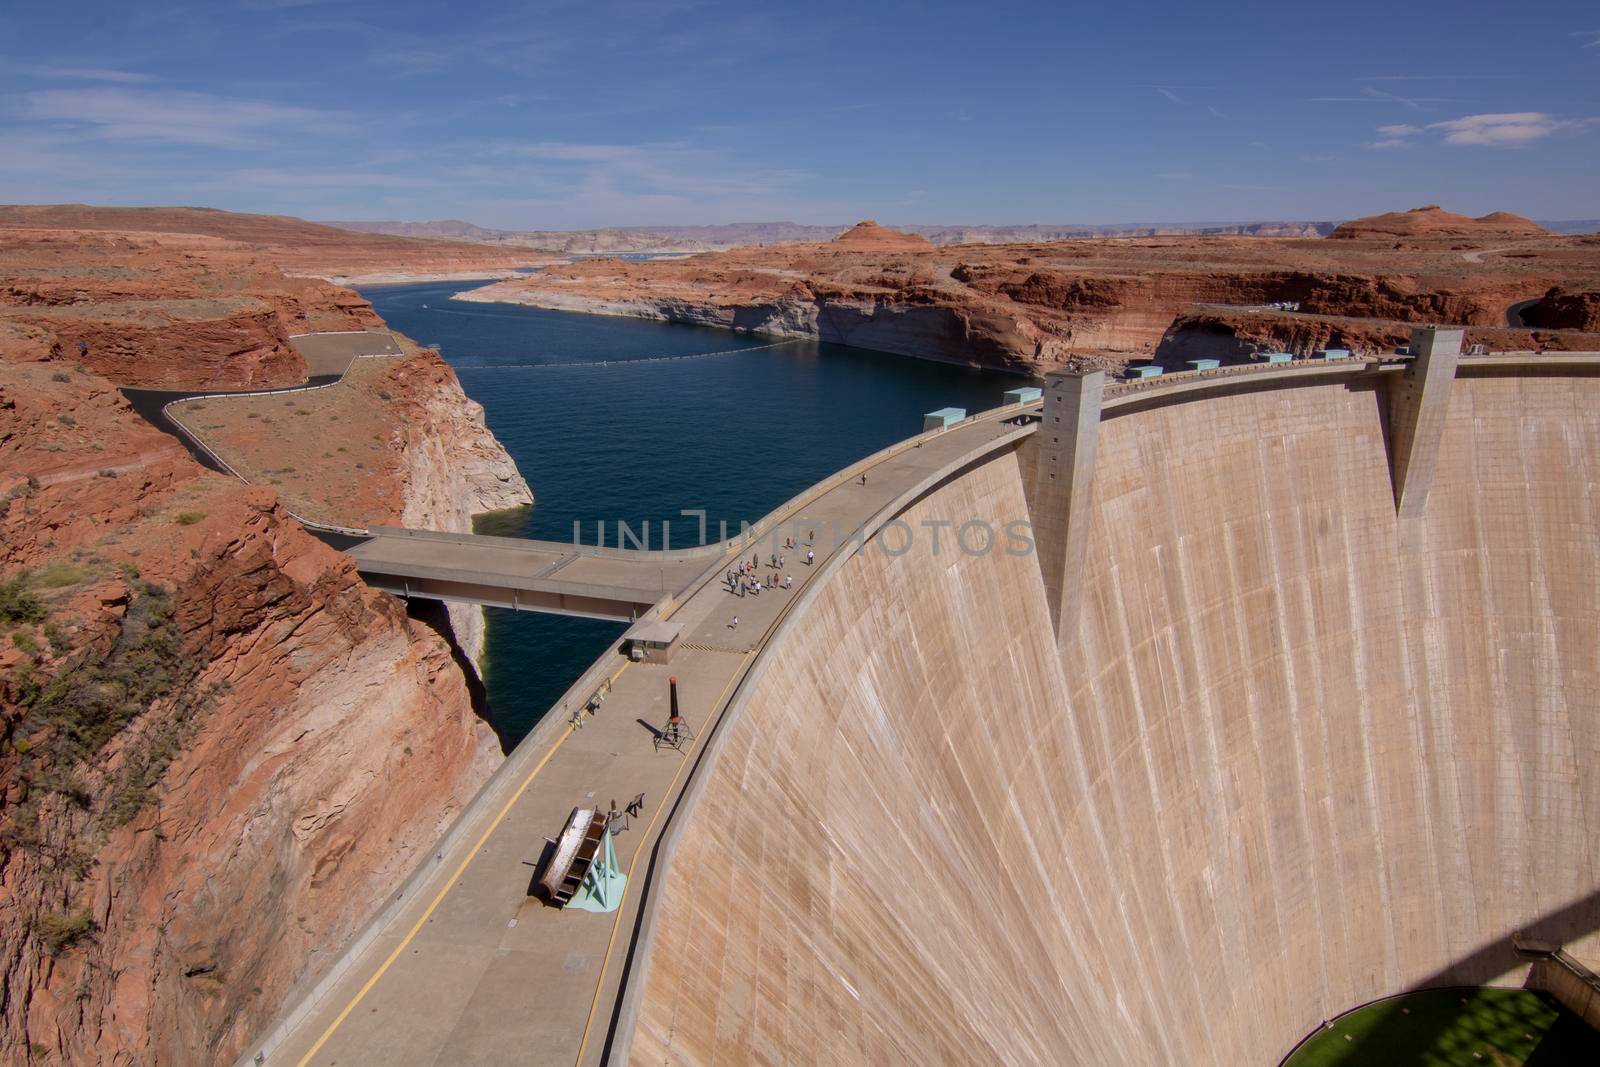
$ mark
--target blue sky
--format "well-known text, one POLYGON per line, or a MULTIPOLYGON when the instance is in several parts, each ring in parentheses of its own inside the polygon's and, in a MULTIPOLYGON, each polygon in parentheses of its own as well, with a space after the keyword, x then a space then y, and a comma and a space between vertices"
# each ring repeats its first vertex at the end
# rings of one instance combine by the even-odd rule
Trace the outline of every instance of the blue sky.
POLYGON ((813 2, 806 5, 702 2, 384 3, 269 0, 126 4, 10 4, 0 27, 0 202, 188 203, 323 218, 455 218, 515 229, 773 220, 1004 223, 1342 218, 1434 202, 1476 214, 1503 208, 1546 219, 1600 217, 1600 8, 1590 2, 1347 2, 1322 4, 813 2))

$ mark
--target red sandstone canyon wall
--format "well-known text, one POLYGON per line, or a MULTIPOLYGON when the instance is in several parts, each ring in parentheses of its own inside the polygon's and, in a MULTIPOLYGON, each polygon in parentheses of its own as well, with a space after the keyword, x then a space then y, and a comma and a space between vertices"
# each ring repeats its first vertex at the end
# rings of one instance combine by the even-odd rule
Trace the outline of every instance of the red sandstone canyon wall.
MULTIPOLYGON (((304 363, 284 339, 305 328, 353 328, 378 321, 358 295, 320 282, 285 278, 268 264, 212 251, 196 238, 117 233, 63 238, 0 231, 0 257, 14 280, 0 299, 0 1030, 0 1061, 141 1064, 226 1062, 268 1024, 293 986, 312 978, 429 848, 499 760, 498 743, 480 718, 453 639, 473 650, 481 615, 458 612, 457 626, 410 617, 396 599, 367 589, 346 558, 312 537, 286 513, 276 491, 202 470, 178 442, 143 422, 120 396, 118 383, 240 387, 303 377, 304 363), (235 301, 250 314, 184 319, 185 306, 235 301), (134 320, 161 324, 140 334, 134 320)), ((394 399, 372 415, 406 423, 370 427, 395 460, 370 473, 375 520, 465 529, 474 513, 528 500, 526 486, 438 357, 412 349, 393 359, 384 383, 394 399)))

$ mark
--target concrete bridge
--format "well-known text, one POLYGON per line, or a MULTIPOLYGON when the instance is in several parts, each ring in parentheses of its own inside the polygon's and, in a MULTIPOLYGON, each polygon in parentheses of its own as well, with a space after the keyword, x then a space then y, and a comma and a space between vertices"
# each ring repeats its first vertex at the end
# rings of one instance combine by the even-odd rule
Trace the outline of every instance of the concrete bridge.
POLYGON ((524 539, 378 527, 345 549, 368 584, 396 595, 619 621, 633 621, 686 586, 705 569, 709 557, 722 555, 720 545, 696 552, 629 551, 524 539))
MULTIPOLYGON (((1262 899, 1306 900, 1307 863, 1364 846, 1359 827, 1265 873, 1242 865, 1233 828, 1189 815, 1233 810, 1231 789, 1251 786, 1247 826, 1258 838, 1330 803, 1314 788, 1355 803, 1331 749, 1327 782, 1308 774, 1263 800, 1256 748, 1286 752, 1302 718, 1342 713, 1338 691, 1320 701, 1265 675, 1251 684, 1275 698, 1247 701, 1225 686, 1284 662, 1284 651, 1247 657, 1234 642, 1283 643, 1282 632, 1346 633, 1340 610, 1390 626, 1420 550, 1401 552, 1368 530, 1420 531, 1452 387, 1499 420, 1508 389, 1559 395, 1600 372, 1600 355, 1527 354, 1460 360, 1448 334, 1419 338, 1416 357, 1222 368, 1108 386, 1097 375, 1051 378, 1043 404, 999 409, 900 443, 838 473, 782 506, 737 543, 659 554, 378 529, 350 550, 368 581, 411 595, 670 623, 682 634, 672 666, 626 660, 620 640, 584 674, 499 769, 430 856, 331 964, 309 978, 241 1063, 672 1062, 767 1059, 1163 1062, 1171 1029, 1190 1048, 1209 1049, 1204 1024, 1235 1060, 1270 1061, 1323 1016, 1438 964, 1431 941, 1366 962, 1376 905, 1348 924, 1350 970, 1304 946, 1318 932, 1280 929, 1239 878, 1273 879, 1262 899), (606 915, 555 910, 528 896, 533 864, 572 808, 644 793, 645 809, 615 845, 629 881, 618 912, 606 915), (1034 522, 1039 560, 884 552, 895 524, 979 514, 1008 518, 1018 508, 1034 522), (1020 775, 1028 803, 1048 807, 1016 854, 1046 855, 1057 896, 1044 912, 992 862, 940 863, 937 851, 954 846, 986 860, 994 812, 974 799, 1014 800, 1020 775), (727 565, 798 524, 847 536, 817 539, 815 566, 791 565, 795 589, 735 599, 718 582, 727 565), (1188 981, 1218 959, 1211 942, 1175 968, 1149 946, 1223 922, 1272 981, 1188 981), (1180 768, 1168 797, 1157 760, 1099 774, 1103 753, 1133 760, 1143 714, 1160 712, 1159 741, 1197 730, 1230 746, 1180 768), (1238 577, 1263 564, 1258 525, 1319 547, 1283 552, 1281 589, 1307 581, 1318 595, 1267 597, 1238 577), (1188 893, 1203 871, 1224 883, 1227 911, 1153 920, 1099 888, 1136 886, 1146 909, 1202 908, 1211 896, 1188 893), (909 915, 856 883, 861 869, 894 869, 929 905, 909 915), (680 751, 651 744, 665 720, 668 671, 678 678, 695 741, 680 751), (1164 703, 1178 691, 1171 643, 1184 642, 1184 666, 1222 694, 1202 707, 1164 703), (1125 986, 1146 1026, 1101 1003, 1105 974, 1140 969, 1125 986), (1085 809, 1152 847, 1102 849, 1085 809), (1252 612, 1305 608, 1328 616, 1251 628, 1252 612), (1320 959, 1322 993, 1299 991, 1283 976, 1320 959), (1371 606, 1339 594, 1357 579, 1371 585, 1371 606), (1301 507, 1301 478, 1328 480, 1301 507), (1110 874, 1082 881, 1073 873, 1086 861, 1110 874), (964 1004, 960 1012, 925 1014, 923 1004, 964 1004), (1057 970, 1061 983, 1016 982, 1057 970), (1156 610, 1198 613, 1165 624, 1156 610), (909 818, 894 805, 926 797, 909 818)), ((1393 637, 1357 644, 1303 638, 1289 661, 1316 662, 1333 691, 1356 673, 1345 652, 1391 649, 1393 637)), ((1346 723, 1295 744, 1375 737, 1346 723)), ((1418 764, 1398 743, 1384 769, 1397 782, 1418 764)), ((1372 699, 1369 716, 1410 707, 1400 690, 1372 699)), ((1309 871, 1311 887, 1338 881, 1338 865, 1309 871)), ((1473 409, 1458 403, 1451 431, 1462 439, 1473 409)), ((1373 817, 1404 820, 1420 806, 1399 803, 1373 817)), ((1474 480, 1453 468, 1446 487, 1457 495, 1474 480)), ((1462 758, 1494 757, 1492 746, 1459 746, 1462 758)), ((1521 661, 1477 655, 1483 670, 1521 661)))

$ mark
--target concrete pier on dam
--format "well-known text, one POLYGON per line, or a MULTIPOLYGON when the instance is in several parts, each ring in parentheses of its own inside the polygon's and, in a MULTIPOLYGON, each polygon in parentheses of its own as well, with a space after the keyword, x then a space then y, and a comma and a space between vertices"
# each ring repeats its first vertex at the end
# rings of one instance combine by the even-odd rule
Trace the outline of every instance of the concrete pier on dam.
MULTIPOLYGON (((643 614, 682 625, 684 653, 670 666, 628 665, 614 647, 568 694, 609 687, 605 709, 577 727, 554 712, 511 757, 437 851, 338 961, 325 962, 257 1051, 270 1062, 883 1063, 1274 1063, 1323 1020, 1373 998, 1423 986, 1520 982, 1529 967, 1510 944, 1518 931, 1592 962, 1600 942, 1600 767, 1600 354, 1458 357, 1458 331, 1419 331, 1411 358, 1231 368, 1109 387, 1097 376, 1050 378, 1039 423, 1015 427, 1006 409, 890 448, 813 488, 762 525, 807 514, 858 536, 819 550, 792 593, 741 600, 715 586, 727 559, 683 554, 485 562, 515 546, 474 545, 470 559, 400 532, 376 536, 361 570, 379 583, 494 573, 483 589, 433 587, 431 595, 573 594, 548 582, 582 574, 615 616, 656 588, 677 588, 643 614), (531 900, 527 862, 581 797, 648 791, 647 825, 616 840, 629 885, 614 916, 570 915, 531 900), (693 697, 695 741, 685 753, 648 751, 669 668, 693 697), (994 529, 1027 519, 1035 551, 966 551, 904 530, 956 529, 975 519, 994 529)), ((533 611, 594 608, 533 599, 533 611)))

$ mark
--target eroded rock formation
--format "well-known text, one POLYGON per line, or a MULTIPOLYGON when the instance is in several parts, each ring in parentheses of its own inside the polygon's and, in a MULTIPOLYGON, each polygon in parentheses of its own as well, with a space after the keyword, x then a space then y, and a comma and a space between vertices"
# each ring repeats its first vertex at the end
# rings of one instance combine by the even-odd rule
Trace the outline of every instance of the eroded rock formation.
POLYGON ((1371 216, 1346 222, 1335 228, 1330 237, 1336 239, 1473 237, 1505 237, 1520 238, 1550 235, 1549 231, 1527 218, 1508 212, 1493 212, 1476 218, 1447 211, 1436 205, 1430 204, 1414 209, 1371 216))
POLYGON ((1600 332, 1600 288, 1593 287, 1580 289, 1553 286, 1547 293, 1524 312, 1524 318, 1532 325, 1549 328, 1600 332))
MULTIPOLYGON (((448 625, 409 617, 397 600, 366 588, 347 559, 309 535, 282 508, 276 491, 204 471, 175 440, 138 419, 115 387, 128 381, 230 387, 301 379, 305 363, 286 341, 288 333, 376 323, 359 296, 321 282, 284 278, 268 262, 191 237, 122 233, 49 235, 0 229, 0 258, 12 280, 0 298, 0 950, 0 1061, 142 1064, 225 1062, 269 1022, 293 984, 312 977, 437 837, 498 761, 498 745, 479 715, 448 625), (244 301, 251 314, 183 317, 190 301, 228 306, 244 301)), ((393 463, 371 471, 373 520, 466 530, 472 514, 527 501, 526 486, 436 354, 409 349, 383 372, 391 403, 374 409, 393 463)), ((474 651, 482 614, 455 612, 463 646, 474 651)))
MULTIPOLYGON (((1556 286, 1590 284, 1600 264, 1600 247, 1590 238, 1554 236, 1516 217, 1493 215, 1457 228, 1448 213, 1426 208, 1403 221, 1361 220, 1335 241, 1218 236, 931 247, 912 235, 885 237, 882 228, 864 223, 832 242, 740 249, 670 261, 639 262, 605 259, 563 265, 463 294, 459 299, 516 302, 563 309, 666 319, 785 336, 806 336, 935 360, 984 364, 1034 373, 1065 365, 1119 366, 1135 357, 1183 358, 1212 352, 1186 349, 1179 318, 1250 311, 1254 322, 1243 351, 1298 347, 1307 338, 1327 334, 1315 317, 1330 316, 1367 323, 1347 333, 1356 348, 1402 341, 1413 323, 1450 322, 1491 329, 1505 326, 1510 309, 1556 286)), ((1549 334, 1555 319, 1535 322, 1547 332, 1508 339, 1518 347, 1597 348, 1600 339, 1588 333, 1549 334)), ((1562 323, 1586 319, 1550 309, 1562 323)))

